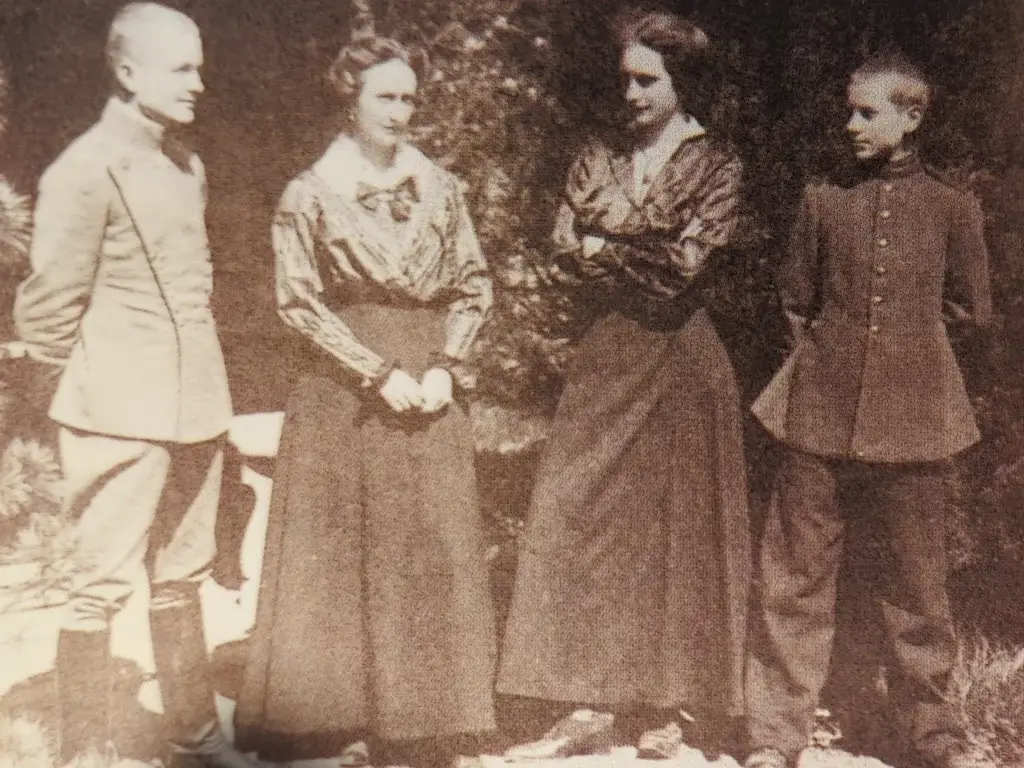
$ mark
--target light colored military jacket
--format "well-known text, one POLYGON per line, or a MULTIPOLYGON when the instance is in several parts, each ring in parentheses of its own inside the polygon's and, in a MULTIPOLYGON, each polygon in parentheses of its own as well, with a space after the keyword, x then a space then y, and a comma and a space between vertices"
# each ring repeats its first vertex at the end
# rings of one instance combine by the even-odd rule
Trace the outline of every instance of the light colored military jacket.
POLYGON ((64 368, 49 413, 59 424, 95 433, 141 439, 189 443, 214 438, 227 430, 232 411, 223 356, 211 310, 212 270, 205 221, 205 173, 199 158, 123 103, 111 99, 98 122, 71 144, 48 169, 40 181, 30 258, 33 271, 18 290, 14 313, 16 328, 32 357, 64 368))

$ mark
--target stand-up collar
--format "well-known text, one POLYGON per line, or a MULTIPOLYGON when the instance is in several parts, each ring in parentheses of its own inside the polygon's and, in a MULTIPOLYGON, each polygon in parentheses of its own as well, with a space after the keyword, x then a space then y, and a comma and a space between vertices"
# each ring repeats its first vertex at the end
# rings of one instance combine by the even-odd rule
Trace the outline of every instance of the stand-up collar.
POLYGON ((880 169, 880 176, 886 179, 892 179, 903 178, 919 172, 924 169, 918 153, 915 149, 914 151, 902 158, 896 161, 889 161, 880 169))
POLYGON ((135 146, 152 148, 158 150, 163 147, 165 138, 165 128, 159 124, 147 118, 134 108, 113 96, 107 103, 102 115, 102 121, 114 129, 122 139, 135 146))

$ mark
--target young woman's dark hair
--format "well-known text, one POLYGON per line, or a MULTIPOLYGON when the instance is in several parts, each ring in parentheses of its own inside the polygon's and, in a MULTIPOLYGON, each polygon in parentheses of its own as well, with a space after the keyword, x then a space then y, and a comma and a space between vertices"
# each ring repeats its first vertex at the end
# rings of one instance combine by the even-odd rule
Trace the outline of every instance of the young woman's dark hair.
POLYGON ((630 8, 618 14, 612 22, 612 35, 620 52, 635 44, 643 45, 661 54, 682 108, 688 113, 704 124, 710 121, 713 106, 720 86, 716 53, 710 39, 704 30, 691 21, 670 13, 630 8))

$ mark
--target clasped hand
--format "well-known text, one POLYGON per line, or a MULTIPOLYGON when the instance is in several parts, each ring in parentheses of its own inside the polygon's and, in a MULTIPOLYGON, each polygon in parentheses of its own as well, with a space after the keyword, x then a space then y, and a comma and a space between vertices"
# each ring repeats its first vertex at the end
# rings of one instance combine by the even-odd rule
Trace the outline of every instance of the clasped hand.
POLYGON ((598 254, 606 245, 604 238, 597 236, 588 234, 583 237, 582 243, 583 257, 589 259, 598 254))
POLYGON ((400 413, 404 413, 412 410, 427 414, 437 413, 450 405, 453 399, 453 382, 450 372, 442 368, 432 368, 426 372, 420 382, 400 368, 393 371, 379 390, 381 396, 393 411, 400 413))

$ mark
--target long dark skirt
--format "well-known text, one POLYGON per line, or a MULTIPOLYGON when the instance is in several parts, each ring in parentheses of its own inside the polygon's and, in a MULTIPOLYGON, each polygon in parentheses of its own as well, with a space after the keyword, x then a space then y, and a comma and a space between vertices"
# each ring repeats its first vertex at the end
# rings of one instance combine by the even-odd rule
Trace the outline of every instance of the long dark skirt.
MULTIPOLYGON (((275 475, 256 625, 235 719, 239 744, 276 760, 334 754, 357 736, 391 742, 493 730, 494 619, 485 561, 484 531, 477 504, 470 423, 462 407, 454 406, 442 417, 410 421, 391 412, 376 397, 332 376, 322 375, 304 378, 290 398, 275 475)), ((358 338, 418 377, 431 353, 442 348, 444 313, 434 310, 361 305, 343 313, 358 338)))
POLYGON ((730 361, 706 313, 701 309, 680 330, 653 330, 616 312, 600 320, 581 341, 538 473, 499 670, 498 692, 614 709, 691 707, 723 716, 742 714, 742 666, 750 566, 750 543, 740 400, 730 361))

